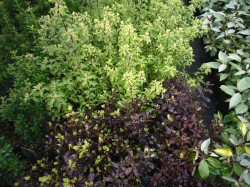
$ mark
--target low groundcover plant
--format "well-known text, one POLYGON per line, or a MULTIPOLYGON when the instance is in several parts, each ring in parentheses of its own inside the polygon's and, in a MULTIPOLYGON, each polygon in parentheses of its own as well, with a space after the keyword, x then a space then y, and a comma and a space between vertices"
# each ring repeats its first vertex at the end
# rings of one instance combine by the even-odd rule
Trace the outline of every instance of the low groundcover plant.
POLYGON ((197 91, 188 87, 185 78, 173 80, 163 83, 163 87, 167 90, 164 94, 158 96, 147 106, 151 102, 146 102, 142 100, 134 100, 128 103, 125 103, 118 109, 115 103, 118 96, 114 95, 110 101, 99 111, 89 111, 84 114, 74 112, 71 107, 68 115, 67 113, 67 121, 62 124, 51 125, 51 133, 47 136, 46 147, 46 151, 51 154, 46 156, 33 165, 29 175, 25 177, 16 184, 23 187, 26 186, 142 186, 145 177, 152 177, 150 186, 165 185, 165 184, 172 185, 195 186, 208 183, 200 180, 192 175, 192 154, 195 149, 198 149, 202 139, 207 136, 207 132, 203 126, 200 113, 201 106, 199 101, 203 96, 203 90, 197 91), (169 166, 161 162, 168 161, 175 169, 175 177, 172 170, 168 170, 169 166))

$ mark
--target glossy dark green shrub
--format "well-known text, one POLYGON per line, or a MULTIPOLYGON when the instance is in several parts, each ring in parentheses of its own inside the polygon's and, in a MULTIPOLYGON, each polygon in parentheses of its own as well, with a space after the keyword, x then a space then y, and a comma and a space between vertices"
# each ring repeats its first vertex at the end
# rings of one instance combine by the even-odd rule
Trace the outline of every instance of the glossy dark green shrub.
POLYGON ((24 169, 24 164, 20 161, 20 157, 16 154, 14 153, 12 148, 7 142, 4 138, 5 137, 0 137, 0 185, 13 185, 15 181, 16 182, 18 178, 22 176, 24 169))
MULTIPOLYGON (((161 162, 166 159, 171 161, 176 170, 175 174, 176 180, 171 181, 173 185, 185 185, 187 180, 192 180, 194 184, 198 184, 199 180, 192 176, 190 162, 186 161, 192 157, 193 151, 199 147, 200 142, 207 134, 202 124, 200 113, 202 105, 198 102, 203 96, 202 88, 197 91, 188 87, 185 78, 175 80, 171 80, 162 85, 167 91, 151 102, 136 99, 129 103, 123 103, 118 109, 116 104, 117 96, 113 95, 112 99, 104 106, 98 112, 90 111, 83 115, 72 111, 68 114, 66 122, 62 124, 51 125, 51 133, 47 136, 46 149, 48 155, 41 159, 33 167, 29 175, 23 178, 20 182, 19 186, 142 186, 142 182, 145 177, 152 176, 157 177, 157 173, 164 167, 161 162), (178 170, 179 166, 183 169, 178 170)), ((172 170, 165 170, 170 173, 165 173, 162 180, 167 180, 167 176, 172 176, 172 170)), ((155 182, 151 181, 154 187, 155 182)))
POLYGON ((232 113, 227 115, 223 118, 220 112, 216 119, 214 124, 215 132, 212 137, 204 141, 201 145, 200 151, 196 153, 200 155, 198 161, 199 161, 198 172, 201 178, 205 179, 209 176, 213 176, 224 179, 226 183, 227 182, 233 186, 240 186, 244 187, 250 185, 250 174, 249 170, 250 164, 250 134, 249 121, 241 116, 237 116, 232 113))

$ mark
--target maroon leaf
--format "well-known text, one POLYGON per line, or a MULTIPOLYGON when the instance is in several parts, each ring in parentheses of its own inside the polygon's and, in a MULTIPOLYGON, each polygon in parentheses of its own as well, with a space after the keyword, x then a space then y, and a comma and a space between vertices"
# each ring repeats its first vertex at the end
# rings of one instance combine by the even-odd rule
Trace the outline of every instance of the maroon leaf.
POLYGON ((88 181, 91 182, 93 182, 95 177, 95 174, 94 173, 90 173, 88 177, 88 181))
POLYGON ((132 168, 126 168, 124 172, 127 176, 128 175, 132 172, 132 168))
POLYGON ((138 177, 139 175, 137 168, 133 168, 133 173, 136 174, 134 175, 138 177))
POLYGON ((105 180, 107 182, 113 182, 113 179, 110 177, 106 177, 105 180))

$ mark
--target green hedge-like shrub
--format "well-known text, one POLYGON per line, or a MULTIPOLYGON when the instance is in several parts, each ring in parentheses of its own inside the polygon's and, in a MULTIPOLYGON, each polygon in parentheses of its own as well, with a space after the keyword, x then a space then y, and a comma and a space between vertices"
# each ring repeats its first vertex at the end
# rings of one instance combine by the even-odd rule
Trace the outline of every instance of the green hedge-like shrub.
MULTIPOLYGON (((47 14, 49 9, 50 5, 47 1, 39 0, 35 1, 27 0, 18 1, 14 0, 1 0, 0 5, 0 67, 1 71, 0 76, 0 98, 7 96, 9 92, 13 87, 14 78, 9 70, 9 66, 13 66, 16 62, 16 59, 13 58, 14 54, 19 55, 23 55, 28 52, 32 52, 36 42, 37 30, 39 28, 38 19, 41 15, 47 14)), ((21 123, 26 125, 32 115, 37 115, 37 120, 39 121, 39 115, 42 111, 40 106, 34 105, 36 109, 37 113, 31 112, 34 114, 27 113, 23 112, 23 114, 16 116, 15 112, 6 114, 8 116, 12 119, 14 115, 15 116, 17 124, 21 123)), ((33 121, 34 126, 30 129, 25 126, 22 130, 23 135, 28 131, 31 136, 36 133, 35 137, 39 136, 35 127, 39 126, 40 122, 33 121)), ((1 124, 0 131, 2 136, 6 132, 10 134, 7 129, 11 128, 4 128, 12 123, 7 123, 6 118, 0 115, 0 120, 1 124)), ((15 107, 19 108, 24 111, 26 111, 31 107, 27 106, 19 106, 14 104, 9 107, 15 107)), ((18 99, 22 101, 22 96, 18 99)), ((2 98, 0 101, 0 106, 2 103, 2 98)))
POLYGON ((38 18, 42 15, 48 13, 49 7, 49 3, 46 1, 38 0, 35 2, 28 0, 17 1, 15 0, 1 0, 0 5, 0 59, 0 67, 1 71, 0 78, 0 85, 1 89, 0 92, 0 96, 6 95, 7 91, 12 87, 13 83, 13 79, 8 70, 8 65, 15 63, 15 59, 12 58, 14 50, 17 55, 22 55, 32 51, 36 40, 36 36, 38 27, 38 18))
POLYGON ((166 2, 161 0, 144 2, 136 1, 99 1, 87 3, 86 12, 80 13, 70 13, 63 0, 52 0, 55 5, 51 10, 50 14, 41 18, 38 33, 39 39, 33 53, 17 57, 17 64, 9 69, 14 78, 15 84, 8 97, 4 99, 1 108, 1 114, 4 119, 15 122, 17 126, 17 132, 26 140, 35 140, 34 137, 38 137, 39 133, 46 123, 48 118, 60 120, 67 112, 67 107, 73 107, 74 110, 83 111, 89 108, 98 108, 107 101, 113 93, 119 93, 118 102, 129 101, 139 97, 151 99, 164 90, 161 84, 163 80, 167 80, 182 73, 185 68, 193 62, 193 52, 188 42, 203 33, 201 29, 201 21, 192 17, 196 7, 191 5, 187 7, 183 5, 182 0, 170 0, 166 2))
POLYGON ((22 176, 24 169, 24 165, 20 160, 19 156, 14 153, 12 148, 11 147, 4 138, 5 137, 0 137, 0 182, 1 186, 4 185, 12 185, 22 176))
POLYGON ((177 80, 172 80, 164 83, 163 86, 167 91, 162 95, 156 97, 151 103, 140 100, 134 100, 117 108, 116 104, 118 97, 114 95, 112 99, 102 109, 97 112, 93 111, 89 111, 84 114, 71 111, 67 116, 67 121, 62 124, 51 125, 51 133, 47 136, 46 147, 46 152, 50 154, 37 162, 29 172, 31 173, 18 182, 20 186, 142 186, 143 180, 147 177, 152 177, 151 186, 159 185, 168 183, 173 186, 195 186, 206 183, 192 176, 192 160, 188 161, 193 155, 193 151, 197 149, 203 138, 207 136, 207 132, 203 126, 200 114, 202 105, 198 102, 203 98, 203 92, 200 88, 198 92, 188 87, 185 79, 182 78, 177 80), (169 180, 173 175, 173 171, 166 169, 170 167, 160 162, 169 159, 176 172, 173 180, 169 180), (161 181, 157 181, 159 177, 161 181))
MULTIPOLYGON (((1 89, 0 92, 0 96, 6 95, 9 89, 12 88, 13 82, 12 76, 8 73, 8 65, 13 64, 16 62, 13 56, 13 51, 18 55, 23 55, 28 52, 32 52, 37 40, 37 31, 39 27, 39 18, 43 15, 47 14, 52 4, 48 1, 40 0, 32 1, 34 0, 24 0, 20 1, 12 0, 1 0, 0 5, 0 49, 1 47, 0 56, 0 67, 1 71, 0 78, 0 85, 1 89)), ((66 3, 70 11, 78 11, 84 9, 85 1, 73 1, 66 0, 66 3)))
POLYGON ((223 115, 219 114, 215 124, 216 130, 215 136, 211 140, 210 138, 204 141, 201 145, 200 158, 203 158, 199 162, 198 170, 200 175, 203 179, 207 178, 209 175, 213 175, 221 177, 232 184, 232 186, 250 186, 250 174, 249 170, 250 164, 250 124, 248 120, 240 116, 236 116, 232 114, 226 115, 223 121, 221 116, 223 115))
POLYGON ((204 21, 204 26, 210 29, 204 42, 205 42, 207 51, 210 51, 212 55, 218 55, 218 59, 214 62, 207 63, 212 68, 218 69, 220 81, 222 81, 221 90, 230 96, 228 100, 229 104, 229 109, 233 109, 238 115, 242 115, 249 116, 250 100, 249 101, 250 89, 250 39, 250 29, 249 24, 250 6, 250 2, 246 0, 241 1, 221 0, 206 0, 203 11, 205 13, 201 16, 204 21))

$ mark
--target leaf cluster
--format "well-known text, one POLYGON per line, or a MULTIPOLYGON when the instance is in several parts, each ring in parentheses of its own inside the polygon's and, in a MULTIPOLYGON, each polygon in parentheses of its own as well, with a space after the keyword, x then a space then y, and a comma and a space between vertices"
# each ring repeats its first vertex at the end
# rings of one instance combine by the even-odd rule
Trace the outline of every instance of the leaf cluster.
POLYGON ((232 114, 226 115, 223 121, 220 113, 215 125, 219 128, 217 130, 217 135, 211 140, 210 138, 204 141, 201 145, 201 150, 199 154, 197 151, 197 155, 196 160, 200 156, 201 160, 198 167, 198 171, 200 176, 204 179, 208 177, 209 175, 218 176, 224 179, 232 184, 232 186, 250 186, 250 175, 249 171, 250 163, 250 140, 249 121, 241 116, 236 116, 232 114))
POLYGON ((19 155, 15 154, 13 151, 12 147, 7 143, 6 139, 2 136, 0 138, 0 148, 1 146, 0 153, 0 184, 3 185, 12 185, 22 176, 24 169, 24 164, 20 159, 19 155))
POLYGON ((209 30, 208 34, 205 40, 206 50, 211 52, 212 56, 218 54, 218 59, 214 62, 209 62, 208 64, 211 68, 218 69, 219 75, 223 85, 220 87, 223 92, 229 95, 229 109, 235 110, 236 114, 240 114, 249 115, 250 99, 249 101, 250 92, 249 88, 250 74, 250 30, 249 26, 250 4, 248 1, 225 0, 214 1, 216 0, 207 0, 203 8, 204 14, 201 16, 204 22, 204 27, 208 28, 209 30))

